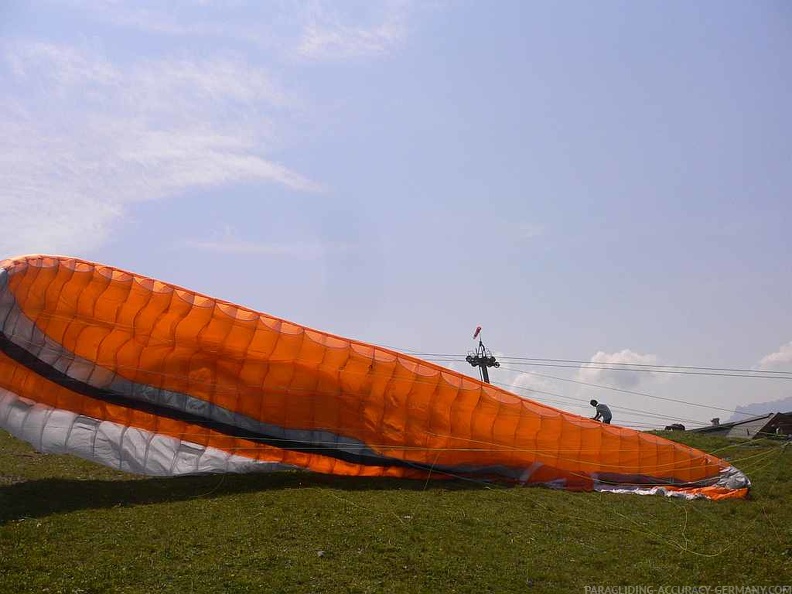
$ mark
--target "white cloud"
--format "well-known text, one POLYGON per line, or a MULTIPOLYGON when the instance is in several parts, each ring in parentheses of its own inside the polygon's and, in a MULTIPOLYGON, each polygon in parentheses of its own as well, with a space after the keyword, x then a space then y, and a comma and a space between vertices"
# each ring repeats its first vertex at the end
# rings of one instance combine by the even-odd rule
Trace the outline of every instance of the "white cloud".
POLYGON ((297 52, 305 58, 320 60, 329 60, 350 58, 380 54, 384 54, 399 42, 404 34, 404 28, 397 22, 388 22, 373 28, 367 29, 337 25, 324 25, 314 24, 307 26, 297 52))
POLYGON ((143 62, 131 70, 130 78, 134 85, 127 88, 131 101, 145 100, 145 107, 163 109, 174 99, 178 99, 177 107, 186 103, 199 106, 219 103, 241 105, 265 105, 278 108, 287 108, 297 102, 275 83, 271 75, 235 56, 215 56, 200 61, 193 59, 163 59, 143 62))
POLYGON ((578 413, 588 407, 587 401, 581 396, 579 387, 566 382, 561 378, 557 379, 534 373, 523 372, 517 374, 505 388, 511 392, 532 400, 551 406, 578 413))
POLYGON ((74 48, 41 42, 33 42, 24 44, 17 44, 4 56, 15 76, 25 79, 39 78, 42 84, 56 91, 79 85, 102 84, 113 84, 118 78, 118 72, 109 62, 96 57, 88 57, 74 48))
POLYGON ((641 366, 658 365, 658 357, 653 354, 640 354, 627 349, 613 353, 598 352, 591 358, 590 363, 581 365, 578 375, 578 380, 582 382, 612 386, 624 389, 631 389, 650 379, 655 378, 659 375, 648 370, 641 371, 641 366))
POLYGON ((329 5, 316 2, 304 17, 304 26, 298 46, 297 52, 301 57, 312 60, 339 60, 381 55, 386 54, 401 43, 407 34, 407 16, 410 5, 406 2, 391 2, 387 3, 362 3, 354 16, 343 17, 334 9, 329 9, 329 5), (365 10, 375 13, 369 16, 367 24, 360 24, 361 14, 365 10), (377 8, 384 9, 378 13, 377 8), (355 24, 348 23, 355 20, 355 24))
MULTIPOLYGON (((0 253, 56 252, 82 255, 104 244, 135 202, 183 196, 191 190, 240 182, 275 183, 299 192, 322 192, 323 186, 272 156, 280 145, 303 131, 291 129, 295 122, 310 120, 309 105, 278 82, 297 56, 304 60, 335 60, 387 54, 405 38, 412 4, 407 0, 331 2, 312 0, 303 4, 210 0, 165 4, 152 0, 131 3, 120 0, 41 0, 48 11, 71 11, 70 20, 81 19, 86 31, 78 46, 39 39, 6 39, 0 47, 0 195, 2 218, 13 223, 13 232, 0 234, 0 253), (207 41, 201 54, 173 49, 186 36, 207 41), (120 42, 104 45, 104 39, 120 31, 120 42), (136 54, 126 53, 134 42, 136 54)), ((240 243, 233 250, 260 249, 240 243)))
POLYGON ((274 143, 271 120, 266 116, 290 108, 290 97, 261 70, 239 58, 227 57, 204 60, 146 60, 122 67, 77 48, 35 42, 11 44, 4 57, 8 67, 3 88, 17 90, 0 96, 0 205, 14 232, 0 235, 0 253, 9 254, 40 252, 79 253, 102 245, 130 203, 176 196, 190 189, 244 181, 274 182, 297 191, 319 191, 321 186, 265 155, 261 146, 274 143))
POLYGON ((530 397, 531 393, 548 393, 557 394, 560 387, 557 382, 529 373, 518 373, 509 384, 509 390, 515 393, 526 395, 530 397))
MULTIPOLYGON (((340 60, 381 55, 398 46, 406 36, 409 16, 413 3, 409 0, 389 0, 373 2, 366 0, 347 0, 342 3, 325 0, 311 0, 300 3, 264 3, 199 1, 200 7, 187 4, 152 2, 127 3, 111 1, 69 0, 68 4, 93 19, 116 26, 160 35, 214 38, 246 44, 312 60, 340 60)), ((424 8, 430 7, 430 3, 423 3, 424 8)))
POLYGON ((142 0, 127 3, 114 0, 58 0, 54 5, 67 7, 81 12, 90 19, 115 26, 164 35, 185 36, 236 36, 239 32, 238 27, 231 27, 223 24, 221 16, 225 16, 239 8, 246 8, 243 2, 224 2, 220 3, 199 1, 197 6, 193 3, 180 3, 146 2, 142 0))
POLYGON ((188 247, 209 252, 248 255, 260 255, 286 257, 310 260, 320 258, 332 251, 339 251, 349 249, 349 245, 338 243, 302 242, 278 243, 251 242, 240 238, 235 230, 227 225, 221 232, 215 232, 208 240, 189 240, 184 243, 188 247))
POLYGON ((783 368, 789 369, 792 365, 792 341, 779 347, 777 351, 769 354, 762 358, 758 364, 757 369, 762 370, 780 370, 783 368))

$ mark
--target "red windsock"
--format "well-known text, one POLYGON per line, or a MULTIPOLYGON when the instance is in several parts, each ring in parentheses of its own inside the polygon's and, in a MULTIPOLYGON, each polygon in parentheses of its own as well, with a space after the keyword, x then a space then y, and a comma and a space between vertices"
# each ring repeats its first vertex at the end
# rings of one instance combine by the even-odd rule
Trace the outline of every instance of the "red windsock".
POLYGON ((480 334, 482 327, 478 325, 473 335, 474 340, 480 334))

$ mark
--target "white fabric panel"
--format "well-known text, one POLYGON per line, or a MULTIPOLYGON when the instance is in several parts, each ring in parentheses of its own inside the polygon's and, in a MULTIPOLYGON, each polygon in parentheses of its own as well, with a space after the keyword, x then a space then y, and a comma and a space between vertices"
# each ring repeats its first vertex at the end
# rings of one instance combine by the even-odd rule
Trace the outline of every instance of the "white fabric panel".
POLYGON ((46 453, 56 453, 66 451, 66 441, 73 422, 76 416, 74 413, 59 409, 51 409, 51 413, 44 429, 41 446, 39 450, 46 453))
POLYGON ((127 472, 157 476, 227 472, 266 472, 294 468, 277 462, 265 462, 183 440, 80 415, 24 399, 9 391, 0 388, 0 421, 3 427, 16 437, 30 443, 39 451, 50 453, 71 454, 127 472))
POLYGON ((121 467, 121 459, 122 453, 121 442, 124 432, 124 426, 112 423, 105 422, 100 424, 100 429, 95 433, 93 448, 93 456, 97 459, 105 461, 104 463, 117 468, 121 467), (109 462, 115 458, 116 464, 109 464, 109 462))
POLYGON ((624 494, 651 495, 663 495, 669 497, 678 497, 690 500, 697 499, 706 499, 707 497, 702 494, 696 494, 675 490, 668 490, 662 486, 648 487, 628 487, 613 485, 594 484, 594 490, 600 492, 606 492, 624 494))
POLYGON ((47 411, 45 414, 35 414, 35 406, 28 408, 29 413, 24 422, 24 435, 23 439, 31 444, 36 450, 41 450, 44 430, 45 427, 52 410, 47 411))
POLYGON ((146 466, 150 474, 161 476, 170 475, 173 466, 175 462, 174 458, 180 444, 178 440, 155 434, 146 434, 147 446, 147 451, 144 458, 146 466))
POLYGON ((116 376, 114 372, 94 364, 93 368, 88 379, 85 381, 90 385, 99 388, 106 388, 111 385, 116 376))
POLYGON ((146 460, 147 451, 151 440, 149 432, 135 428, 130 427, 124 432, 122 440, 119 444, 120 451, 119 456, 121 461, 118 469, 137 474, 151 474, 151 472, 146 472, 145 467, 140 461, 146 460))
POLYGON ((10 407, 6 415, 0 411, 0 416, 7 416, 4 426, 9 428, 12 427, 18 428, 17 433, 7 429, 14 435, 25 441, 31 442, 25 432, 26 420, 35 405, 33 402, 25 399, 19 399, 15 400, 8 398, 3 402, 10 407))
POLYGON ((72 452, 81 457, 85 458, 101 460, 106 464, 109 462, 98 456, 94 450, 94 442, 96 435, 99 430, 100 421, 89 417, 75 415, 75 418, 70 429, 66 443, 66 447, 67 451, 72 452))
MULTIPOLYGON (((231 463, 237 464, 230 459, 233 457, 230 453, 214 448, 205 448, 196 461, 196 467, 194 472, 201 474, 212 472, 210 469, 214 467, 221 466, 231 463)), ((287 467, 287 465, 281 465, 281 469, 287 467)), ((251 471, 255 471, 255 468, 251 467, 251 471)), ((240 470, 240 472, 248 472, 245 470, 240 470)), ((241 460, 245 457, 239 457, 241 460)))
POLYGON ((65 373, 70 377, 84 383, 88 382, 97 366, 95 363, 88 361, 79 357, 75 357, 70 360, 64 369, 60 364, 55 367, 65 373))
MULTIPOLYGON (((667 489, 663 486, 633 486, 617 485, 595 482, 594 489, 601 492, 628 493, 643 495, 664 495, 668 497, 681 497, 688 499, 707 498, 705 495, 670 489, 672 490, 667 489)), ((709 486, 724 487, 730 489, 747 488, 751 486, 751 482, 743 472, 732 466, 729 466, 720 472, 720 477, 716 481, 701 484, 702 487, 709 486)))

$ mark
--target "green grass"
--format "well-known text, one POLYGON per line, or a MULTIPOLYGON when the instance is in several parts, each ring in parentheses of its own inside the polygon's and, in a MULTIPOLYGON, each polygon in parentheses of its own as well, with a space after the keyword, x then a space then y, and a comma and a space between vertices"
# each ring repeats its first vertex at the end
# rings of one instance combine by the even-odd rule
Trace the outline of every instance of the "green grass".
POLYGON ((463 482, 429 482, 340 478, 299 473, 159 479, 132 477, 71 457, 39 454, 0 430, 0 592, 478 592, 583 592, 586 585, 775 585, 792 584, 792 449, 774 441, 738 443, 677 433, 666 435, 730 459, 751 477, 754 487, 751 500, 717 502, 492 486, 463 482))

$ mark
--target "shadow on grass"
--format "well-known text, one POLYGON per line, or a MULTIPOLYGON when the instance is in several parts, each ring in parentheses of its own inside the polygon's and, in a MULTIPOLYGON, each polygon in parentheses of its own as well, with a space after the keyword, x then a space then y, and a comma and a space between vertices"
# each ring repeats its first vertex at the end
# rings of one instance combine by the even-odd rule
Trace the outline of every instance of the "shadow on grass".
POLYGON ((32 480, 0 486, 0 525, 26 518, 35 518, 74 511, 153 504, 203 498, 213 498, 236 494, 268 490, 319 488, 341 489, 350 491, 371 490, 418 490, 431 489, 464 490, 485 488, 482 483, 459 480, 434 480, 430 481, 402 479, 345 477, 296 472, 281 472, 272 474, 212 475, 164 478, 145 478, 126 480, 84 480, 53 478, 32 480))

